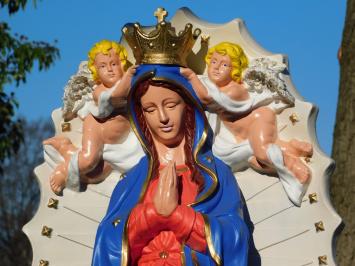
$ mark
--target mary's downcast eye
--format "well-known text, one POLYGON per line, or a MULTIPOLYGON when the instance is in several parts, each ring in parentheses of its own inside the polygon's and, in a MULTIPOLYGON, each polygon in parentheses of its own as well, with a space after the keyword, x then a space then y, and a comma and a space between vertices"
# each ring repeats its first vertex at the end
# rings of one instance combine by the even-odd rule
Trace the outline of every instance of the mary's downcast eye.
POLYGON ((170 109, 175 107, 179 104, 175 102, 171 102, 169 103, 168 104, 167 102, 166 107, 170 109))
POLYGON ((143 108, 143 111, 147 113, 152 113, 157 109, 153 107, 149 107, 147 108, 143 108))

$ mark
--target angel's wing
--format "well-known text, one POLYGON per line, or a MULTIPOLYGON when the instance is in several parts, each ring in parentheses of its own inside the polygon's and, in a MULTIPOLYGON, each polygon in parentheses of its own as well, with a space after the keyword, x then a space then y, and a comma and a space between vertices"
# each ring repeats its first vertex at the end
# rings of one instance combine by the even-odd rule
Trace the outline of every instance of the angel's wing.
POLYGON ((247 87, 250 92, 263 93, 264 89, 270 92, 275 101, 281 101, 288 105, 289 107, 294 105, 295 99, 289 91, 288 91, 286 83, 283 77, 283 73, 287 73, 287 66, 283 62, 279 62, 271 57, 267 56, 254 59, 251 61, 248 67, 243 73, 243 80, 247 87))
POLYGON ((67 121, 69 121, 78 115, 83 119, 89 114, 90 106, 95 106, 92 93, 94 89, 95 84, 92 78, 92 74, 88 68, 87 61, 82 61, 79 66, 77 73, 70 77, 64 89, 63 104, 63 118, 67 121))

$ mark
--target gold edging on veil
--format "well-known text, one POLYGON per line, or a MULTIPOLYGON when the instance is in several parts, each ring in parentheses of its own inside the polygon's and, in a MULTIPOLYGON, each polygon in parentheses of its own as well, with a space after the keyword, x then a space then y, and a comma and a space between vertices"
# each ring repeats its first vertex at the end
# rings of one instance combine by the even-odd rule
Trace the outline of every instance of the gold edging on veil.
MULTIPOLYGON (((141 201, 146 190, 148 182, 146 181, 150 179, 150 178, 152 171, 152 167, 153 165, 151 157, 152 157, 150 152, 139 134, 133 120, 132 115, 130 108, 128 108, 128 114, 129 120, 131 127, 145 151, 146 151, 149 159, 149 166, 145 182, 144 182, 142 190, 139 197, 139 202, 141 201)), ((122 248, 121 252, 122 252, 121 266, 127 266, 128 264, 128 255, 129 251, 128 238, 128 226, 129 218, 131 211, 130 212, 127 217, 126 222, 124 226, 124 231, 122 243, 122 248)), ((142 81, 155 74, 154 70, 146 73, 135 83, 137 84, 142 81)), ((132 96, 131 93, 129 93, 128 97, 128 101, 129 103, 132 96)))
POLYGON ((222 261, 220 257, 217 253, 215 249, 213 244, 211 230, 209 220, 207 216, 208 215, 202 214, 204 221, 205 225, 204 225, 206 240, 208 247, 210 253, 213 259, 218 266, 222 265, 222 261))
POLYGON ((121 266, 127 266, 128 264, 129 257, 128 256, 129 252, 128 237, 128 231, 129 217, 131 212, 130 212, 127 217, 124 227, 123 237, 122 242, 121 261, 121 266))
POLYGON ((186 258, 184 250, 185 246, 185 242, 183 242, 181 246, 181 260, 182 266, 186 266, 186 258))
MULTIPOLYGON (((139 198, 139 202, 141 202, 142 201, 148 185, 149 181, 151 178, 153 164, 152 160, 152 156, 150 151, 147 147, 145 143, 139 133, 133 120, 132 114, 130 108, 128 108, 128 115, 132 130, 133 130, 139 141, 146 152, 149 160, 149 165, 148 172, 143 185, 139 198)), ((136 81, 135 86, 141 82, 155 75, 155 71, 150 71, 144 74, 136 81)), ((132 96, 130 92, 128 98, 128 104, 129 102, 130 104, 132 96)))
POLYGON ((200 266, 200 264, 199 264, 197 256, 195 250, 192 250, 191 248, 191 257, 193 265, 194 266, 200 266))

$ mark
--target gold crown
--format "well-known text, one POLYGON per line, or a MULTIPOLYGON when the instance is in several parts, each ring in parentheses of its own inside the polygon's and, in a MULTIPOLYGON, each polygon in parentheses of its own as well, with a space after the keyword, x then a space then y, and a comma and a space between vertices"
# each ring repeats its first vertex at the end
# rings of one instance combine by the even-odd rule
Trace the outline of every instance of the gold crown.
POLYGON ((131 24, 126 24, 122 30, 124 36, 132 50, 137 64, 169 64, 174 65, 187 66, 186 59, 199 35, 201 34, 201 30, 197 28, 192 32, 193 25, 189 23, 185 25, 185 29, 177 34, 176 33, 170 22, 166 22, 165 19, 167 12, 164 8, 158 8, 153 15, 157 17, 158 22, 154 29, 151 32, 147 33, 143 31, 139 23, 131 24))

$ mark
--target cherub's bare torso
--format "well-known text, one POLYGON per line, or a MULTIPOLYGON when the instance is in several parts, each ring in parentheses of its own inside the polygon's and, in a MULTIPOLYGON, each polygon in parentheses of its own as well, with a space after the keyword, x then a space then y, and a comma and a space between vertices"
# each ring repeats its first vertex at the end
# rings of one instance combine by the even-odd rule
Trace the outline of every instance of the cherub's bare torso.
MULTIPOLYGON (((119 109, 114 111, 111 115, 107 117, 102 119, 96 118, 91 114, 87 116, 84 120, 84 131, 88 131, 91 133, 88 134, 97 134, 98 138, 94 139, 100 139, 103 143, 110 144, 114 144, 121 143, 127 136, 130 130, 130 126, 129 121, 127 115, 124 110, 119 109), (94 132, 90 132, 91 131, 96 131, 94 132)), ((102 92, 109 90, 103 86, 98 86, 95 90, 93 94, 94 100, 97 104, 99 96, 102 92)))

